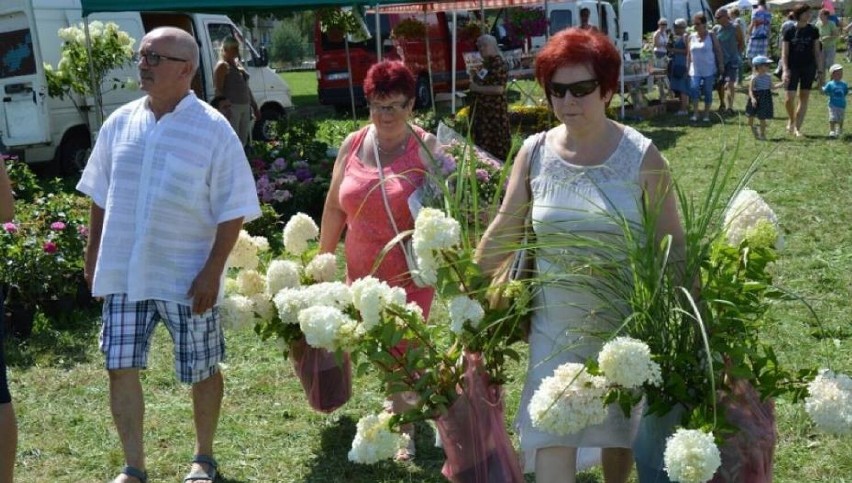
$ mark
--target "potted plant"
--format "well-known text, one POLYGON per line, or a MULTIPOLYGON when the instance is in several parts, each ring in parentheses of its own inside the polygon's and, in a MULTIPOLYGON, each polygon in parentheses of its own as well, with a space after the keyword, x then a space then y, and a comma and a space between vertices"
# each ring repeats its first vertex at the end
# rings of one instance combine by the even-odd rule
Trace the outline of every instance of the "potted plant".
MULTIPOLYGON (((70 98, 86 123, 90 125, 88 114, 92 107, 94 93, 92 89, 93 82, 102 88, 109 71, 129 64, 133 56, 133 46, 136 41, 125 32, 120 30, 117 24, 110 22, 105 24, 99 21, 94 21, 89 24, 92 58, 86 46, 83 24, 60 29, 58 34, 63 43, 61 49, 61 58, 56 67, 44 63, 48 92, 51 97, 70 98)), ((134 89, 139 86, 134 79, 113 79, 112 89, 125 88, 134 89)))
POLYGON ((419 40, 425 38, 427 31, 427 27, 425 23, 415 18, 406 18, 398 23, 392 30, 392 37, 399 40, 419 40))

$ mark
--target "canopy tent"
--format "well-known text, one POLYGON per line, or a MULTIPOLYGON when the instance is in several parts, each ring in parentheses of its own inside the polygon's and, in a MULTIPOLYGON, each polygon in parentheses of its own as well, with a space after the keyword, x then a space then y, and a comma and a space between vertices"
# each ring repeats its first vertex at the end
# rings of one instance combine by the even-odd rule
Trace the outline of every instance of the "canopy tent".
MULTIPOLYGON (((545 0, 458 0, 436 1, 416 3, 410 3, 412 0, 406 0, 390 5, 381 6, 379 10, 383 13, 432 12, 441 12, 488 9, 496 9, 512 7, 542 5, 545 0)), ((391 2, 380 2, 386 4, 391 2)))
POLYGON ((236 10, 241 10, 247 13, 254 11, 267 11, 271 9, 300 9, 333 6, 371 5, 382 4, 408 3, 412 0, 381 0, 380 2, 364 0, 203 0, 81 0, 82 12, 83 16, 99 12, 144 11, 176 11, 218 13, 232 12, 236 10))

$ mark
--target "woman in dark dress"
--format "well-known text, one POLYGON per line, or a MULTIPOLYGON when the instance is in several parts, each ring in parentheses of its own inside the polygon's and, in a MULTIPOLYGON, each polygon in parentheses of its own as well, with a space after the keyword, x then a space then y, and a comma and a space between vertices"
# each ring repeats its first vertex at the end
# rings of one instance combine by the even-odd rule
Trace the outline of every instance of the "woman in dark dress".
POLYGON ((472 134, 474 143, 500 160, 505 161, 508 157, 511 147, 511 136, 509 127, 508 108, 506 93, 506 86, 508 78, 507 67, 499 51, 495 37, 486 34, 479 37, 476 43, 484 62, 479 70, 472 73, 470 88, 471 93, 472 125, 472 134))
POLYGON ((801 128, 807 110, 810 93, 814 80, 821 86, 823 70, 821 48, 819 42, 819 32, 814 26, 809 24, 810 16, 810 8, 805 4, 801 4, 792 10, 796 23, 795 27, 788 30, 783 34, 781 64, 783 71, 782 79, 786 88, 785 106, 788 117, 787 131, 797 137, 802 137, 801 128), (798 104, 796 104, 796 95, 798 91, 798 104))

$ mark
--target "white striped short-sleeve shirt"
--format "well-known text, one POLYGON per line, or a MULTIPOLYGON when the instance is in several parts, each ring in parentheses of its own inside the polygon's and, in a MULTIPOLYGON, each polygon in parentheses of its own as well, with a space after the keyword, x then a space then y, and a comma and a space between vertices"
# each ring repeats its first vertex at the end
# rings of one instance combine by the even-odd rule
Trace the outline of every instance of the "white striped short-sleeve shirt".
POLYGON ((242 217, 248 222, 261 214, 252 173, 240 141, 228 122, 221 114, 189 92, 174 109, 157 120, 144 97, 119 108, 104 123, 77 188, 106 211, 94 279, 93 296, 126 293, 130 301, 156 299, 191 304, 187 291, 209 256, 219 223, 242 217))

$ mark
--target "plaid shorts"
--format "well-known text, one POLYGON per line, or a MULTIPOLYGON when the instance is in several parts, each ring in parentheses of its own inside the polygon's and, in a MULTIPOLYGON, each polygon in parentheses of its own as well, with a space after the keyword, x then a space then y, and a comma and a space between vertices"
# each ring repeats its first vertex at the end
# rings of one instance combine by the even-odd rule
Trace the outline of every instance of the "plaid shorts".
POLYGON ((218 307, 214 307, 203 314, 192 314, 190 306, 162 300, 127 301, 127 294, 113 294, 105 297, 102 316, 103 323, 100 338, 100 348, 106 357, 106 366, 108 370, 139 368, 146 368, 151 339, 158 321, 163 320, 174 342, 175 369, 181 382, 190 384, 201 381, 215 374, 225 354, 224 336, 218 307))

